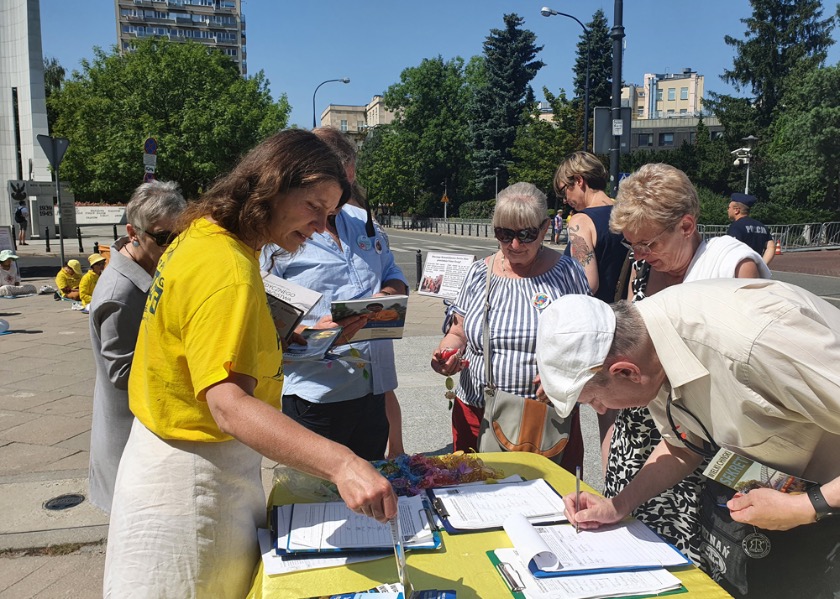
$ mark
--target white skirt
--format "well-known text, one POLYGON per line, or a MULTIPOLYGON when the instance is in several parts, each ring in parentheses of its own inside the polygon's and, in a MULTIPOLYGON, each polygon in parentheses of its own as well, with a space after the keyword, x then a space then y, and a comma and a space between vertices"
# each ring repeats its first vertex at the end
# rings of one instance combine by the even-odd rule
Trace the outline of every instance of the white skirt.
POLYGON ((236 440, 215 443, 162 440, 135 419, 118 471, 111 514, 105 566, 104 596, 116 598, 181 599, 211 597, 215 599, 240 599, 247 594, 259 556, 256 528, 264 527, 266 518, 265 497, 260 475, 261 455, 236 440))

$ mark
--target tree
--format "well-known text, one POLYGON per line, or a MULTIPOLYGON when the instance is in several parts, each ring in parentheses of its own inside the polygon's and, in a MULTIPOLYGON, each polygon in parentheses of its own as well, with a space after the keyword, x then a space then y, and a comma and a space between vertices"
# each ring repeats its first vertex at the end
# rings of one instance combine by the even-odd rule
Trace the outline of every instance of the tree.
POLYGON ((234 62, 219 52, 194 42, 175 43, 153 38, 140 42, 132 51, 121 54, 114 49, 109 54, 95 47, 93 61, 82 61, 82 72, 75 71, 48 103, 57 113, 54 134, 66 137, 72 142, 62 164, 62 174, 71 184, 77 198, 94 201, 127 199, 143 178, 143 140, 152 135, 158 142, 157 177, 178 182, 187 198, 195 196, 219 175, 232 167, 240 156, 263 139, 286 125, 290 108, 284 94, 276 103, 271 97, 263 72, 247 78, 241 77, 234 62))
MULTIPOLYGON (((503 18, 505 29, 492 29, 483 45, 484 51, 486 84, 476 88, 470 106, 473 142, 472 164, 474 185, 478 195, 492 196, 495 183, 496 167, 503 168, 510 159, 510 152, 516 138, 517 129, 524 121, 527 111, 534 102, 534 95, 530 83, 544 63, 534 58, 543 48, 535 45, 536 36, 531 31, 520 29, 525 20, 515 14, 506 14, 503 18)), ((507 180, 507 172, 499 171, 501 187, 507 180)))
POLYGON ((373 129, 364 142, 359 153, 357 163, 357 172, 360 184, 365 188, 369 203, 374 206, 387 204, 389 213, 407 213, 413 205, 420 178, 412 159, 412 149, 408 142, 410 135, 400 135, 394 125, 381 125, 373 129))
POLYGON ((803 73, 824 63, 828 48, 834 43, 831 34, 834 24, 834 16, 822 20, 823 10, 821 0, 749 0, 754 11, 750 17, 740 20, 746 25, 745 40, 726 35, 724 42, 736 51, 732 69, 725 69, 722 79, 731 84, 739 91, 745 90, 752 94, 756 114, 755 121, 758 128, 763 131, 770 123, 788 84, 788 77, 794 73, 803 73))
POLYGON ((771 141, 764 146, 766 171, 770 173, 768 187, 770 201, 776 205, 797 209, 804 213, 797 220, 814 220, 818 218, 817 211, 830 210, 836 215, 840 210, 840 66, 814 69, 799 81, 800 85, 790 88, 784 98, 786 109, 771 127, 771 141))
POLYGON ((543 88, 543 93, 553 112, 552 122, 539 119, 540 114, 535 104, 528 120, 520 127, 511 152, 514 162, 509 169, 510 180, 531 182, 548 195, 550 207, 559 208, 553 189, 553 179, 555 171, 564 158, 579 148, 579 137, 577 131, 577 114, 562 90, 559 96, 554 96, 547 88, 543 88))
POLYGON ((55 112, 50 106, 49 100, 54 94, 60 90, 66 74, 65 70, 55 58, 51 58, 43 57, 44 73, 45 99, 47 103, 48 130, 52 131, 56 116, 55 112))
MULTIPOLYGON (((466 114, 467 92, 463 59, 458 56, 446 62, 440 55, 433 59, 424 59, 419 66, 405 69, 400 76, 400 81, 386 90, 383 100, 387 108, 397 114, 389 134, 397 136, 398 140, 386 140, 401 151, 400 156, 377 155, 378 162, 364 162, 363 167, 367 176, 374 177, 373 171, 380 166, 380 161, 397 163, 394 167, 404 174, 408 164, 415 180, 412 187, 418 198, 424 191, 439 199, 445 191, 442 183, 446 181, 450 199, 460 202, 458 191, 466 187, 469 169, 468 127, 466 114)), ((410 204, 416 198, 413 190, 410 196, 383 198, 383 201, 400 201, 410 204)), ((426 208, 442 213, 442 205, 427 200, 426 208)))
MULTIPOLYGON (((606 18, 603 11, 599 9, 593 14, 592 21, 586 24, 590 46, 590 73, 589 114, 585 117, 591 122, 594 106, 611 106, 612 88, 612 42, 606 18)), ((580 122, 583 122, 583 99, 585 95, 587 56, 587 36, 582 33, 578 42, 574 70, 574 82, 575 98, 574 105, 581 113, 580 122)))

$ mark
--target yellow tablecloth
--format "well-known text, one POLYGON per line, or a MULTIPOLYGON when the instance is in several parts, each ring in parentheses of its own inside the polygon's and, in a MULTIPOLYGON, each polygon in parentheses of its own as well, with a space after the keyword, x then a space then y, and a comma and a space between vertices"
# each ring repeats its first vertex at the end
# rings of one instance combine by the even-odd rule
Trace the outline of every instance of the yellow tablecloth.
MULTIPOLYGON (((458 599, 504 599, 512 597, 504 583, 486 555, 488 550, 512 546, 504 531, 487 532, 453 535, 443 532, 444 549, 436 552, 407 552, 408 573, 415 589, 456 590, 458 599)), ((381 584, 398 580, 394 557, 390 554, 387 558, 340 567, 272 576, 266 576, 260 563, 248 599, 295 599, 366 590, 381 584)), ((575 477, 549 460, 536 454, 514 452, 479 454, 485 464, 503 470, 506 475, 518 474, 527 479, 544 478, 561 494, 574 493, 575 477)), ((684 584, 689 593, 675 595, 680 599, 717 599, 731 596, 695 566, 671 570, 684 584)), ((273 490, 269 504, 280 505, 301 501, 279 486, 273 490)))

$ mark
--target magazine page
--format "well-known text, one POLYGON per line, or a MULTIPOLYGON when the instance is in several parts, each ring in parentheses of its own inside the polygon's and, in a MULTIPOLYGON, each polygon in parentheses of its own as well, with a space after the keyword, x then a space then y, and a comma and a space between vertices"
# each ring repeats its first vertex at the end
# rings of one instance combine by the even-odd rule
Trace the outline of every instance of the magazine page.
POLYGON ((350 341, 360 341, 382 339, 397 339, 402 338, 405 324, 408 296, 404 295, 392 295, 390 296, 372 297, 350 300, 341 300, 333 301, 331 305, 332 319, 336 322, 348 317, 358 315, 365 315, 368 320, 365 325, 350 341))
POLYGON ((278 333, 282 339, 288 340, 292 332, 302 319, 321 298, 322 294, 263 271, 261 274, 270 310, 278 333))
POLYGON ((739 492, 745 493, 755 488, 770 488, 787 493, 802 493, 816 483, 790 475, 765 465, 727 449, 720 449, 703 472, 705 476, 739 492))
POLYGON ((476 257, 471 254, 428 252, 423 270, 418 293, 452 300, 456 299, 465 280, 470 267, 476 257))
POLYGON ((328 329, 321 329, 307 328, 300 333, 307 343, 303 345, 295 343, 291 343, 284 352, 283 357, 284 361, 292 361, 319 360, 324 359, 325 355, 335 343, 343 330, 342 327, 328 329))

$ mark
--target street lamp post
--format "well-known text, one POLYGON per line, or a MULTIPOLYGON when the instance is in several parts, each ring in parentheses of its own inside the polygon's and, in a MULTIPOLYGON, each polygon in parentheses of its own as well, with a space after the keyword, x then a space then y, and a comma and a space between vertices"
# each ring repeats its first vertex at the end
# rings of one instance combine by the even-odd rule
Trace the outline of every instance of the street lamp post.
POLYGON ((730 153, 736 157, 733 165, 737 166, 746 165, 746 170, 745 189, 744 193, 749 195, 749 188, 750 168, 752 153, 758 140, 758 138, 752 135, 742 138, 745 147, 738 148, 730 153))
POLYGON ((582 27, 586 41, 587 56, 586 61, 585 91, 584 96, 584 122, 583 149, 589 152, 589 104, 590 82, 591 44, 591 40, 588 28, 578 19, 572 15, 556 11, 548 7, 543 7, 540 12, 544 17, 548 17, 557 15, 566 17, 574 20, 582 27))
POLYGON ((315 129, 317 125, 316 122, 316 95, 319 88, 323 85, 327 83, 334 82, 340 82, 346 84, 350 82, 350 79, 346 77, 343 78, 326 80, 320 83, 315 89, 313 93, 312 106, 313 104, 313 111, 312 128, 315 129))
POLYGON ((612 196, 616 197, 620 173, 619 166, 621 138, 623 127, 621 116, 622 53, 623 40, 625 36, 623 24, 623 0, 614 0, 614 21, 610 36, 613 40, 612 55, 612 89, 611 114, 613 127, 613 142, 610 149, 610 176, 612 183, 612 196))
POLYGON ((500 168, 497 165, 494 169, 495 173, 495 197, 497 200, 498 196, 498 176, 500 168))

